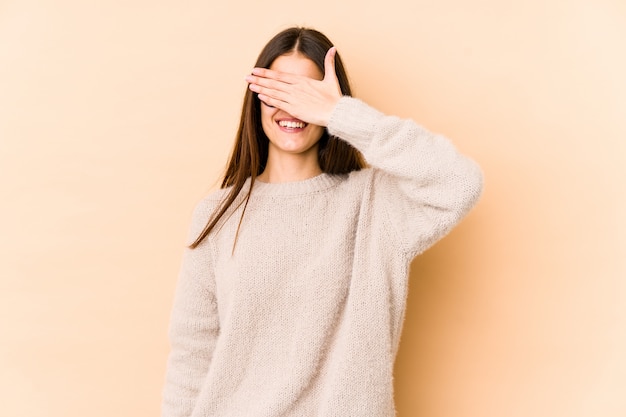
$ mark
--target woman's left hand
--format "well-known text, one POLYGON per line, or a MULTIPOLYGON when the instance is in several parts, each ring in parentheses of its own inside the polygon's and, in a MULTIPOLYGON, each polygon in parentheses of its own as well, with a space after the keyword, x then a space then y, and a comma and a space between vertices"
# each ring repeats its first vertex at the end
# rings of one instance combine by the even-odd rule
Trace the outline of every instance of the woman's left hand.
POLYGON ((263 68, 254 68, 251 75, 246 76, 245 80, 249 83, 249 89, 257 93, 260 100, 270 106, 275 107, 286 112, 292 116, 307 123, 323 126, 327 126, 332 112, 342 95, 335 69, 335 61, 336 47, 331 47, 328 51, 325 58, 325 75, 323 79, 319 80, 299 75, 280 72, 263 68))

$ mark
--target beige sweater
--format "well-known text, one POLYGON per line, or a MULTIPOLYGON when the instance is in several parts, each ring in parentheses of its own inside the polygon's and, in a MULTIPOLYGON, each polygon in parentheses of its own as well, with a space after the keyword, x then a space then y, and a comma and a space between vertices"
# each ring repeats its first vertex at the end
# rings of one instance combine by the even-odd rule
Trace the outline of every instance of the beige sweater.
MULTIPOLYGON (((430 133, 412 121, 384 115, 355 98, 343 97, 334 111, 327 130, 361 150, 371 168, 341 176, 321 175, 304 181, 277 184, 255 183, 233 255, 233 241, 242 208, 235 210, 199 247, 184 254, 170 325, 171 350, 164 389, 162 413, 164 417, 194 416, 247 417, 389 417, 394 415, 392 373, 405 309, 408 269, 411 260, 446 234, 478 200, 483 180, 478 166, 457 152, 447 139, 430 133)), ((205 198, 194 211, 190 239, 197 236, 225 192, 221 190, 205 198)))

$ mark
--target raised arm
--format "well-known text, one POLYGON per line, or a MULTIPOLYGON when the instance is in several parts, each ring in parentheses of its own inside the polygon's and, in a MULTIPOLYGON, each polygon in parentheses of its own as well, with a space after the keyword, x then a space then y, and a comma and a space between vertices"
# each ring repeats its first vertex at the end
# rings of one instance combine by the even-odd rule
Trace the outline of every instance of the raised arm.
POLYGON ((421 253, 449 231, 473 206, 479 198, 482 188, 482 175, 478 166, 471 160, 458 152, 449 140, 440 135, 433 134, 411 120, 405 120, 383 114, 357 99, 345 96, 338 103, 332 114, 328 128, 330 134, 344 139, 361 151, 374 170, 373 204, 387 215, 404 252, 411 256, 421 253))

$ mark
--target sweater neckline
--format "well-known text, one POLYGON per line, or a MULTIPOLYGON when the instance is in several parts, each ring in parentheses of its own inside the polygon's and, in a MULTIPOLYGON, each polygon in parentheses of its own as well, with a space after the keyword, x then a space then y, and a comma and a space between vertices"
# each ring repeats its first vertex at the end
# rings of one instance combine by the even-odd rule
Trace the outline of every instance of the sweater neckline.
MULTIPOLYGON (((339 182, 341 177, 338 175, 333 175, 325 173, 303 180, 289 182, 273 183, 264 182, 257 179, 256 178, 252 192, 253 195, 275 195, 279 196, 298 195, 304 195, 319 192, 330 188, 334 186, 339 182)), ((247 189, 250 185, 251 179, 247 178, 244 188, 247 189)))

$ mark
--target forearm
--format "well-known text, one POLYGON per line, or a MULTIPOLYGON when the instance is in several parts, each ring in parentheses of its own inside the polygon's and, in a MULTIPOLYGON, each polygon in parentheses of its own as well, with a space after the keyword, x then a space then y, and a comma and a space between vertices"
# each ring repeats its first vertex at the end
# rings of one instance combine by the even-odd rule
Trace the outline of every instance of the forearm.
POLYGON ((346 141, 362 152, 369 165, 376 170, 377 187, 375 203, 386 211, 396 225, 400 239, 407 252, 420 252, 433 243, 458 222, 478 200, 482 189, 482 174, 480 168, 470 159, 458 152, 450 141, 443 136, 434 134, 411 120, 406 120, 393 116, 387 116, 357 99, 345 96, 340 100, 332 114, 328 129, 329 133, 346 141))

